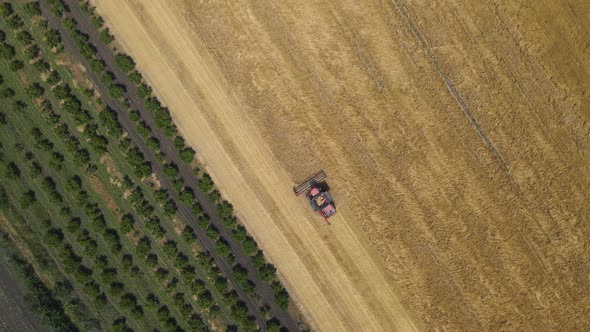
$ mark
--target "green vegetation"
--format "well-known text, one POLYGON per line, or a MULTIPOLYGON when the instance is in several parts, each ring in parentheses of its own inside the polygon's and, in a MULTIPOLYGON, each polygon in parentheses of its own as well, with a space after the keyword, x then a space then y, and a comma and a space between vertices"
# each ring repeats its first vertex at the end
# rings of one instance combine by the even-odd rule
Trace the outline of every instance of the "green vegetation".
MULTIPOLYGON (((40 317, 43 323, 52 328, 59 331, 76 331, 77 329, 67 314, 63 304, 41 280, 35 272, 33 266, 26 261, 11 242, 8 234, 0 231, 0 251, 5 260, 7 260, 11 268, 17 275, 24 286, 25 296, 30 306, 40 317)), ((80 316, 84 314, 85 308, 77 308, 80 316)), ((68 305, 68 311, 73 311, 74 302, 68 305)))
MULTIPOLYGON (((154 129, 150 128, 139 112, 130 109, 126 97, 127 87, 119 83, 89 41, 89 36, 80 30, 76 21, 67 17, 68 9, 61 0, 50 0, 51 12, 57 16, 69 36, 63 36, 39 17, 39 3, 1 3, 0 13, 6 20, 0 23, 0 85, 0 97, 14 107, 0 113, 0 136, 2 140, 0 174, 7 185, 0 187, 0 206, 10 221, 19 223, 18 234, 28 246, 38 252, 29 263, 34 273, 44 272, 53 283, 47 285, 65 305, 60 312, 80 329, 97 328, 119 330, 143 330, 155 328, 163 330, 203 330, 211 320, 216 326, 236 324, 247 331, 256 328, 255 319, 232 287, 237 287, 250 296, 255 296, 255 287, 246 268, 233 263, 235 255, 227 240, 240 242, 242 253, 250 257, 262 280, 272 286, 276 303, 284 310, 288 309, 289 295, 277 280, 275 268, 266 262, 255 241, 233 215, 233 206, 221 198, 210 176, 195 166, 194 173, 199 179, 197 188, 188 187, 179 175, 179 166, 168 160, 160 150, 162 137, 173 142, 179 160, 186 164, 194 163, 195 153, 178 134, 169 112, 152 94, 152 89, 145 83, 132 58, 124 54, 115 54, 116 64, 137 87, 136 91, 153 117, 154 129), (108 95, 117 101, 116 109, 126 109, 144 143, 134 142, 128 138, 115 109, 108 107, 81 78, 73 74, 60 58, 63 38, 71 38, 90 68, 108 88, 108 95), (214 243, 215 252, 233 266, 232 276, 224 276, 206 251, 201 251, 194 229, 187 225, 177 231, 172 220, 177 218, 177 203, 186 205, 199 220, 197 225, 214 243), (195 190, 203 191, 214 204, 227 234, 226 238, 212 225, 195 197, 195 190), (143 154, 154 153, 164 173, 173 182, 174 198, 166 190, 156 190, 150 179, 155 166, 143 154), (137 144, 145 144, 149 151, 142 150, 137 144)), ((114 40, 89 4, 82 0, 81 9, 92 17, 101 41, 108 45, 114 40)), ((274 328, 276 321, 271 319, 268 324, 274 328)))

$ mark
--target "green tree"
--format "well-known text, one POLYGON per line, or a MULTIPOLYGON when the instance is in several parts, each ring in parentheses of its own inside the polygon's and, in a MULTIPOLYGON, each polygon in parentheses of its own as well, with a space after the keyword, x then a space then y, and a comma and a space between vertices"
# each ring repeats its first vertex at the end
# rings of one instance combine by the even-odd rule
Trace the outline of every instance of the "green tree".
POLYGON ((267 331, 272 332, 280 332, 282 327, 280 323, 276 318, 272 318, 272 319, 267 321, 266 323, 266 327, 267 331))
POLYGON ((33 161, 30 166, 29 173, 32 178, 35 178, 42 174, 43 170, 41 166, 37 161, 33 161))
POLYGON ((22 112, 26 110, 28 105, 25 102, 21 100, 15 100, 13 104, 13 110, 16 112, 22 112))
POLYGON ((199 179, 198 186, 200 190, 206 193, 210 192, 213 188, 214 185, 212 180, 210 176, 206 173, 204 173, 202 177, 199 179))
POLYGON ((45 32, 45 40, 49 46, 51 48, 55 48, 60 49, 62 40, 61 41, 61 36, 58 30, 56 30, 50 29, 45 32))
POLYGON ((207 237, 211 239, 212 240, 217 240, 220 236, 220 234, 218 230, 213 225, 209 225, 206 232, 207 237))
POLYGON ((117 99, 123 97, 126 91, 125 87, 123 85, 114 83, 109 86, 109 96, 115 99, 117 99))
POLYGON ((182 305, 179 310, 180 310, 181 314, 185 317, 191 317, 189 316, 193 313, 193 309, 192 306, 188 303, 186 303, 182 305))
POLYGON ((136 70, 134 70, 128 74, 128 77, 130 81, 136 85, 142 84, 141 83, 143 79, 142 75, 136 70))
POLYGON ((222 201, 221 203, 217 204, 216 209, 216 210, 218 214, 221 219, 228 219, 232 217, 233 215, 233 208, 232 204, 226 201, 222 201))
POLYGON ((183 191, 181 192, 179 196, 179 200, 186 205, 190 206, 192 203, 194 199, 194 194, 191 188, 185 187, 183 191))
POLYGON ((165 279, 169 273, 169 271, 163 268, 158 268, 155 273, 157 279, 161 281, 165 279))
POLYGON ((197 305, 203 310, 207 309, 208 308, 212 305, 213 301, 212 295, 210 291, 206 290, 197 295, 197 305))
POLYGON ((196 236, 193 230, 190 226, 186 225, 183 230, 181 236, 182 238, 185 242, 190 243, 194 242, 196 240, 196 236))
POLYGON ((173 163, 168 163, 163 166, 163 170, 166 175, 172 179, 175 179, 178 175, 179 171, 177 166, 173 163))
POLYGON ((116 269, 112 268, 106 268, 101 272, 100 277, 103 283, 110 284, 116 281, 117 279, 117 273, 116 269))
POLYGON ((66 181, 65 186, 66 190, 71 191, 69 192, 74 192, 78 191, 82 189, 82 180, 78 175, 74 175, 66 181))
POLYGON ((134 227, 134 219, 132 215, 128 213, 122 216, 119 226, 122 233, 126 234, 132 231, 134 227))
POLYGON ((37 16, 41 15, 41 11, 40 6, 38 1, 31 1, 27 3, 23 6, 25 13, 29 16, 37 16))
POLYGON ((259 267, 259 272, 261 280, 268 283, 272 282, 276 277, 276 268, 271 264, 265 264, 265 265, 260 268, 259 267))
POLYGON ((51 68, 49 63, 46 61, 42 59, 38 59, 37 61, 33 63, 34 68, 39 72, 43 74, 47 73, 50 69, 51 68))
POLYGON ((38 57, 40 53, 40 50, 38 46, 36 45, 32 45, 24 50, 25 53, 25 57, 26 55, 27 59, 32 60, 38 57))
POLYGON ((170 312, 167 306, 165 305, 164 305, 159 308, 159 309, 156 316, 159 321, 161 322, 165 321, 169 318, 170 314, 170 312))
POLYGON ((151 267, 152 268, 156 267, 158 263, 158 256, 152 253, 151 253, 146 256, 146 261, 147 265, 151 267))
POLYGON ((182 191, 184 185, 184 181, 182 178, 178 178, 174 180, 172 186, 175 191, 179 193, 182 191))
POLYGON ((249 237, 247 237, 245 241, 242 243, 243 247, 243 250, 246 255, 251 256, 257 253, 258 249, 257 243, 256 242, 253 238, 249 237))
POLYGON ((185 141, 183 137, 181 136, 176 136, 174 139, 174 145, 177 149, 181 149, 184 148, 185 144, 185 141))
POLYGON ((72 32, 73 31, 77 28, 77 22, 72 18, 68 18, 70 17, 66 18, 62 21, 62 25, 68 30, 72 32))
POLYGON ((104 44, 108 45, 114 41, 114 37, 113 36, 110 32, 108 28, 103 28, 105 29, 100 30, 99 34, 99 38, 104 44))
POLYGON ((191 281, 190 286, 192 292, 196 294, 200 293, 206 289, 206 285, 203 280, 199 279, 195 279, 191 281))
POLYGON ((154 137, 149 137, 146 142, 147 146, 153 151, 158 151, 160 148, 160 143, 158 139, 154 137))
POLYGON ((28 45, 32 43, 34 39, 33 38, 33 37, 29 32, 25 30, 20 30, 16 35, 16 39, 20 42, 25 45, 28 45))
POLYGON ((131 70, 135 69, 135 63, 133 59, 129 56, 127 54, 120 53, 116 54, 115 59, 117 65, 120 69, 126 73, 130 72, 131 70))
POLYGON ((110 131, 111 134, 117 137, 123 134, 123 131, 118 119, 117 114, 114 110, 108 107, 99 113, 98 118, 101 124, 110 131))
POLYGON ((47 244, 52 247, 56 247, 62 243, 64 238, 63 231, 62 233, 61 229, 55 228, 51 228, 53 229, 48 230, 46 234, 44 239, 47 244))
POLYGON ((16 59, 10 62, 9 67, 11 70, 15 72, 23 69, 24 67, 24 62, 20 60, 16 59))
POLYGON ((149 126, 145 121, 141 121, 137 123, 137 127, 136 129, 139 134, 144 138, 146 138, 150 136, 151 132, 151 130, 149 126))
POLYGON ((191 148, 185 148, 179 152, 179 156, 182 161, 188 164, 190 164, 192 161, 195 155, 195 151, 191 148))
POLYGON ((232 237, 237 241, 241 243, 245 241, 248 236, 248 234, 245 228, 241 225, 237 225, 237 226, 232 232, 232 237))
POLYGON ((122 256, 121 261, 121 265, 124 271, 129 271, 133 265, 133 258, 131 255, 127 254, 126 254, 122 256))
POLYGON ((102 74, 101 79, 101 80, 104 84, 109 85, 113 84, 115 81, 115 76, 112 72, 108 71, 106 71, 102 74))
POLYGON ((21 172, 17 164, 16 163, 11 161, 6 166, 5 173, 4 171, 4 176, 8 179, 16 179, 20 177, 21 173, 21 172))
POLYGON ((80 44, 79 45, 79 49, 80 53, 86 60, 90 60, 94 58, 97 52, 96 48, 91 44, 87 43, 82 43, 80 44))
POLYGON ((62 169, 64 160, 64 156, 58 152, 53 152, 50 157, 49 162, 50 167, 51 167, 58 171, 62 169))
POLYGON ((0 44, 0 57, 2 57, 4 59, 9 60, 13 58, 16 54, 16 52, 15 48, 11 45, 7 43, 4 43, 0 44))
POLYGON ((113 321, 113 323, 111 326, 111 331, 114 332, 128 332, 132 331, 126 323, 126 319, 124 316, 113 321))
POLYGON ((156 217, 151 217, 146 223, 146 229, 156 238, 160 238, 165 235, 165 231, 161 225, 160 224, 160 219, 156 217))
POLYGON ((97 59, 95 58, 91 60, 90 59, 89 66, 90 70, 95 73, 99 74, 103 72, 105 70, 106 66, 105 62, 101 59, 97 59))
POLYGON ((120 306, 124 309, 128 309, 127 310, 131 309, 137 305, 137 299, 135 295, 131 293, 125 293, 125 294, 121 296, 120 302, 120 306))
POLYGON ((208 216, 205 214, 200 214, 197 221, 197 225, 201 228, 208 228, 210 224, 210 220, 208 216))
POLYGON ((278 281, 274 281, 271 287, 275 296, 275 303, 282 309, 286 311, 288 309, 289 303, 289 295, 288 293, 278 281))
POLYGON ((169 240, 164 243, 163 251, 164 253, 165 254, 170 257, 174 256, 177 252, 177 246, 176 242, 172 240, 169 240))
POLYGON ((120 295, 124 290, 124 284, 120 282, 114 282, 110 284, 109 292, 111 295, 112 296, 120 296, 120 295))
POLYGON ((215 246, 216 250, 216 251, 219 255, 226 258, 230 256, 231 252, 231 249, 227 243, 221 238, 217 239, 215 246))
POLYGON ((157 296, 153 293, 149 293, 146 297, 146 302, 148 306, 149 307, 153 307, 157 306, 160 302, 157 296))
POLYGON ((173 301, 175 305, 175 306, 179 307, 183 305, 185 303, 184 294, 185 293, 180 293, 176 293, 173 297, 173 301))
POLYGON ((137 320, 143 317, 144 314, 143 307, 138 305, 131 310, 131 317, 132 317, 137 320))
POLYGON ((240 284, 248 280, 248 273, 247 269, 242 266, 238 264, 232 268, 232 277, 236 283, 240 284))
POLYGON ((0 15, 5 18, 7 18, 14 13, 14 11, 11 3, 6 2, 2 2, 1 4, 0 2, 0 15))
POLYGON ((151 96, 152 92, 152 88, 149 86, 143 83, 142 83, 138 85, 137 89, 137 93, 140 98, 145 99, 146 99, 151 96))
POLYGON ((15 30, 19 29, 23 27, 24 23, 22 19, 18 14, 14 14, 6 20, 6 22, 8 25, 8 26, 14 30, 15 30))
POLYGON ((11 88, 6 88, 1 91, 0 92, 0 97, 5 99, 14 97, 15 95, 15 91, 11 88))
POLYGON ((99 29, 103 27, 104 23, 104 21, 101 16, 96 15, 92 15, 94 16, 91 16, 91 21, 95 28, 99 29))
POLYGON ((194 215, 199 216, 203 214, 203 209, 201 205, 196 201, 192 203, 191 210, 194 215))
POLYGON ((176 267, 181 270, 188 266, 188 258, 184 253, 180 252, 178 252, 175 259, 175 267, 176 267))
POLYGON ((261 250, 257 250, 259 251, 252 257, 252 261, 253 265, 259 269, 263 267, 266 263, 263 253, 261 250))
POLYGON ((32 98, 38 98, 42 96, 45 90, 44 89, 38 82, 35 82, 31 84, 26 88, 26 93, 32 98))
POLYGON ((149 238, 145 237, 141 238, 143 239, 140 239, 136 246, 136 250, 137 254, 141 257, 145 257, 149 252, 151 248, 151 244, 149 238))
POLYGON ((78 264, 76 268, 72 273, 75 281, 80 284, 85 285, 83 290, 90 298, 95 298, 99 297, 102 293, 100 286, 92 279, 92 275, 93 271, 86 266, 82 264, 78 264))
POLYGON ((141 116, 139 112, 136 110, 131 110, 129 113, 129 119, 135 122, 141 120, 141 116))
POLYGON ((44 81, 48 83, 47 84, 52 86, 55 85, 61 81, 61 77, 57 71, 56 70, 52 70, 47 77, 48 78, 44 81))
POLYGON ((213 284, 216 290, 221 293, 225 293, 227 290, 227 288, 228 284, 227 279, 222 276, 218 276, 215 280, 213 284))
POLYGON ((204 331, 208 330, 208 329, 205 323, 202 318, 198 315, 197 314, 193 314, 189 319, 187 323, 191 330, 198 331, 204 331))
POLYGON ((4 211, 5 210, 8 208, 10 203, 8 195, 4 187, 0 186, 0 210, 4 211))
POLYGON ((66 230, 71 233, 73 233, 79 230, 81 225, 81 221, 80 218, 74 217, 69 220, 66 226, 66 230))
POLYGON ((235 320, 241 323, 242 323, 248 320, 249 313, 248 312, 247 306, 243 302, 239 301, 231 307, 231 317, 235 320))
POLYGON ((104 269, 108 267, 109 263, 108 257, 104 255, 100 255, 95 258, 95 268, 100 269, 104 269))

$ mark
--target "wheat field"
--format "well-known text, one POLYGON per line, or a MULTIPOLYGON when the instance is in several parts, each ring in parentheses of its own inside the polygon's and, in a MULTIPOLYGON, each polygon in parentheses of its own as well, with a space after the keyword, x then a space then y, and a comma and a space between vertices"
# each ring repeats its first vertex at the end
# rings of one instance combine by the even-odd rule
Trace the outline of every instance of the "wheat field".
MULTIPOLYGON (((172 23, 190 31, 190 36, 215 64, 211 67, 237 107, 233 108, 252 135, 259 135, 271 153, 265 155, 291 178, 286 188, 322 168, 327 171, 340 216, 336 221, 355 231, 383 277, 382 287, 390 287, 419 330, 552 330, 573 331, 590 330, 590 283, 590 224, 590 71, 590 3, 583 1, 441 1, 382 1, 322 0, 313 2, 256 0, 215 1, 175 0, 165 4, 178 20, 172 23)), ((249 205, 240 203, 240 195, 258 195, 261 202, 278 202, 274 195, 288 195, 288 190, 275 192, 246 171, 270 166, 234 151, 248 150, 248 141, 230 126, 233 120, 208 100, 212 90, 197 78, 179 78, 185 86, 195 80, 194 97, 204 101, 202 124, 210 125, 250 186, 250 191, 231 191, 231 179, 217 179, 244 214, 245 222, 271 257, 280 260, 282 253, 262 227, 247 218, 249 205)), ((318 281, 319 292, 325 294, 327 303, 339 301, 363 289, 361 258, 345 257, 337 254, 348 245, 336 224, 332 230, 311 217, 301 222, 315 223, 296 235, 276 217, 274 221, 312 275, 323 273, 307 247, 296 242, 317 232, 352 289, 332 290, 318 281)), ((130 12, 142 19, 144 30, 117 28, 125 18, 116 16, 113 1, 93 1, 117 35, 125 40, 121 46, 134 56, 157 88, 166 84, 141 56, 142 46, 129 39, 147 31, 154 45, 169 48, 175 34, 149 26, 149 5, 136 0, 126 0, 130 12)), ((326 330, 338 328, 380 330, 402 324, 366 325, 362 317, 385 321, 398 317, 375 304, 355 316, 352 299, 349 308, 335 306, 336 319, 349 315, 349 321, 340 326, 323 325, 312 313, 302 309, 312 326, 326 330)), ((297 273, 283 275, 296 299, 309 307, 313 301, 297 284, 297 273)), ((195 135, 193 143, 215 175, 215 152, 207 153, 206 138, 195 135)), ((182 111, 183 105, 170 108, 185 134, 196 111, 182 111)), ((357 301, 368 304, 373 298, 370 292, 357 301)), ((271 217, 279 214, 277 206, 266 208, 271 217)), ((289 263, 277 261, 277 267, 289 270, 289 263)), ((160 92, 172 104, 173 93, 160 92)))

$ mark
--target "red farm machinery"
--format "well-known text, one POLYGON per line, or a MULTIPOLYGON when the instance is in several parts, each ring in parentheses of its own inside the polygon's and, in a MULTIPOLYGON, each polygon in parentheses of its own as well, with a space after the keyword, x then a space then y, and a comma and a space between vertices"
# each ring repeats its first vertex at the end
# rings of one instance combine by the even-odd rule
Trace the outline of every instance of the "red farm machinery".
POLYGON ((304 193, 306 193, 309 203, 314 211, 318 211, 329 225, 330 223, 327 219, 336 213, 335 205, 332 198, 328 192, 329 188, 325 181, 324 181, 327 176, 325 172, 322 170, 304 181, 300 184, 294 187, 295 196, 304 193))

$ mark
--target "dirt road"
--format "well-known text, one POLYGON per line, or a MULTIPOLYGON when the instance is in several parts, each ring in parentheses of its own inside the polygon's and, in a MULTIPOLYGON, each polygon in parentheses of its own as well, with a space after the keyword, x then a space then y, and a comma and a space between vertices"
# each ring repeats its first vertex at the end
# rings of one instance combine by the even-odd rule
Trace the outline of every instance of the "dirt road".
POLYGON ((236 205, 243 221, 275 262, 313 326, 323 330, 401 330, 425 328, 453 330, 588 330, 590 302, 589 255, 590 175, 590 81, 588 44, 590 5, 587 1, 486 1, 367 1, 339 0, 307 2, 258 0, 212 1, 176 0, 94 1, 125 49, 131 53, 174 115, 187 139, 197 148, 226 195, 236 205), (290 185, 321 168, 326 169, 340 211, 330 228, 311 215, 304 201, 293 198, 290 185))
POLYGON ((383 268, 374 261, 375 254, 369 252, 353 223, 346 221, 347 215, 344 209, 334 220, 334 226, 328 228, 310 212, 306 202, 292 195, 292 180, 274 159, 272 154, 234 96, 229 91, 220 71, 204 52, 205 48, 197 43, 188 25, 173 7, 163 1, 100 1, 95 4, 124 48, 135 58, 141 70, 154 87, 157 94, 171 109, 182 133, 198 149, 220 189, 236 207, 239 215, 281 273, 291 293, 313 325, 322 330, 416 330, 416 325, 401 305, 391 284, 385 277, 383 268))

